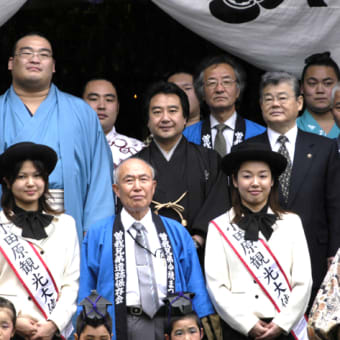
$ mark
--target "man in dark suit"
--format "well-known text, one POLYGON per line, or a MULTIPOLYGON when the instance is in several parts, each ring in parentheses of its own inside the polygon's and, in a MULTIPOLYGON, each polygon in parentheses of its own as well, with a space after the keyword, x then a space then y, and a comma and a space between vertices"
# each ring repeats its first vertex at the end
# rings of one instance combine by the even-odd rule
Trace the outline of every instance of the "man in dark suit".
POLYGON ((299 81, 292 75, 285 72, 267 72, 262 78, 260 89, 260 103, 264 120, 268 127, 266 132, 250 139, 246 142, 260 142, 269 144, 273 150, 285 154, 289 159, 285 177, 280 179, 281 186, 280 199, 283 207, 298 214, 302 219, 311 257, 313 280, 312 302, 327 270, 327 265, 335 254, 340 245, 340 162, 335 141, 321 136, 305 132, 297 128, 296 119, 303 105, 303 98, 300 94, 299 81))

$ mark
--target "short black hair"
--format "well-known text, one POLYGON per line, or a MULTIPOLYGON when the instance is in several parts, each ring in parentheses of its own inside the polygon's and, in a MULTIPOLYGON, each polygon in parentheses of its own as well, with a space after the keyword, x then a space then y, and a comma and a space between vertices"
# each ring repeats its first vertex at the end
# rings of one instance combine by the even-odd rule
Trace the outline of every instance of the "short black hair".
POLYGON ((310 66, 325 66, 333 68, 334 71, 337 77, 338 82, 340 79, 340 70, 338 65, 331 56, 330 52, 326 51, 326 52, 314 54, 310 56, 305 59, 305 65, 302 72, 301 79, 302 83, 304 80, 305 74, 307 70, 310 66))
POLYGON ((106 314, 104 318, 96 318, 90 319, 85 317, 85 312, 82 310, 80 314, 78 316, 76 320, 76 332, 79 338, 81 334, 84 330, 87 325, 89 325, 95 328, 100 327, 98 326, 104 325, 108 332, 111 337, 112 331, 112 319, 108 312, 106 314))
POLYGON ((48 41, 51 46, 52 51, 53 53, 53 48, 52 44, 48 38, 43 34, 39 32, 32 31, 32 32, 27 33, 23 35, 16 39, 16 40, 13 46, 12 51, 12 57, 16 56, 15 55, 18 41, 26 37, 31 36, 37 36, 42 38, 48 41))
POLYGON ((178 96, 180 100, 183 114, 184 118, 189 119, 189 103, 188 98, 185 92, 179 87, 176 84, 163 81, 159 81, 151 85, 148 89, 146 93, 144 104, 144 110, 146 113, 146 118, 147 116, 146 122, 149 118, 149 108, 151 100, 153 97, 159 94, 173 94, 178 96))
POLYGON ((190 319, 194 319, 196 324, 198 327, 200 332, 203 327, 199 318, 196 312, 192 311, 192 312, 185 315, 178 316, 174 316, 170 318, 170 322, 169 320, 165 320, 164 330, 165 334, 168 334, 171 340, 171 333, 173 329, 174 323, 180 320, 190 319))

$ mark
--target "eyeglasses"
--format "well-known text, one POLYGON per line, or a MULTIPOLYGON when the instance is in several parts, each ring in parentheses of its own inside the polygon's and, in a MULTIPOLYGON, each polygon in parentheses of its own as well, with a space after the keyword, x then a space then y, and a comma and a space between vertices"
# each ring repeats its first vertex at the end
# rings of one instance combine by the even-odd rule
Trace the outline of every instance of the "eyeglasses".
POLYGON ((40 60, 46 60, 51 58, 52 56, 52 52, 47 50, 35 51, 28 49, 24 49, 15 54, 15 56, 18 56, 23 59, 28 59, 28 60, 33 58, 33 56, 38 56, 40 60))
POLYGON ((286 94, 280 94, 275 96, 271 95, 266 95, 262 100, 265 105, 272 105, 276 99, 280 104, 285 105, 291 98, 295 98, 295 96, 291 96, 286 94))
POLYGON ((237 81, 238 80, 228 79, 223 79, 220 81, 217 79, 209 79, 209 80, 205 82, 205 86, 210 89, 215 89, 218 85, 220 82, 224 89, 231 88, 237 81))

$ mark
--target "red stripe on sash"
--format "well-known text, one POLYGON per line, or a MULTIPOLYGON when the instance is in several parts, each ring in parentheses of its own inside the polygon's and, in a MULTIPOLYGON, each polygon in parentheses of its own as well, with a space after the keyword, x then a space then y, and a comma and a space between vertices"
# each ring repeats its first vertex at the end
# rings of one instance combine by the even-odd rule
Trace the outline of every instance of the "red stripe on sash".
POLYGON ((0 245, 0 250, 3 255, 19 280, 22 284, 25 289, 30 296, 37 307, 39 309, 46 320, 48 319, 48 317, 44 311, 31 293, 30 291, 20 276, 15 267, 14 267, 4 251, 0 245))
POLYGON ((217 228, 217 229, 233 250, 237 256, 244 265, 253 278, 254 278, 270 301, 271 301, 277 311, 280 312, 280 310, 276 303, 275 302, 265 288, 257 278, 254 273, 253 273, 249 267, 229 240, 227 236, 226 236, 218 225, 213 221, 210 222, 217 228))
POLYGON ((59 291, 54 279, 54 278, 50 271, 48 267, 45 263, 41 256, 32 243, 27 241, 29 245, 30 245, 37 256, 48 273, 51 279, 58 296, 56 300, 57 302, 59 298, 59 291))
POLYGON ((267 250, 273 258, 277 265, 284 277, 287 283, 290 290, 292 290, 292 289, 287 277, 280 264, 273 253, 272 252, 271 250, 265 242, 261 239, 259 239, 263 245, 267 250))

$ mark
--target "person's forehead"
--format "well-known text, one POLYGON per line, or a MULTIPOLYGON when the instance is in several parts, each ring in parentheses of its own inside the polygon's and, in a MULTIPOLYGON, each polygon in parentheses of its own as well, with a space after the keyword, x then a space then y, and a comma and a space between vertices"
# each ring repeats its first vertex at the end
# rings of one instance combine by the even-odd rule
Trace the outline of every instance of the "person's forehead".
POLYGON ((121 166, 119 174, 120 178, 123 178, 129 176, 140 176, 147 175, 151 177, 152 173, 150 166, 141 160, 135 159, 131 160, 129 160, 123 163, 121 166))
POLYGON ((287 81, 283 81, 277 84, 269 84, 263 88, 263 95, 275 94, 280 93, 294 93, 293 85, 289 82, 287 81))
POLYGON ((163 106, 176 105, 181 106, 181 102, 179 96, 176 94, 172 94, 158 93, 153 96, 150 101, 150 108, 157 106, 163 106))
POLYGON ((205 78, 217 76, 230 76, 234 77, 235 76, 235 72, 232 66, 226 63, 218 63, 220 64, 215 64, 208 67, 204 70, 204 74, 205 78))
POLYGON ((183 84, 187 83, 192 84, 193 82, 193 77, 192 75, 188 73, 180 72, 181 73, 176 73, 172 75, 168 78, 168 81, 171 82, 178 84, 183 84))
POLYGON ((46 39, 42 37, 35 35, 30 35, 24 37, 17 41, 16 46, 16 50, 18 50, 26 47, 36 49, 48 49, 52 51, 52 47, 49 41, 46 39))
POLYGON ((105 326, 106 325, 100 325, 96 327, 94 327, 90 325, 86 325, 81 335, 83 335, 83 337, 90 336, 97 336, 97 337, 110 335, 108 331, 105 326))
POLYGON ((333 67, 325 65, 311 65, 311 66, 307 68, 304 79, 313 78, 319 79, 332 78, 337 78, 336 72, 335 71, 333 67))
POLYGON ((245 161, 242 163, 241 164, 239 171, 270 171, 270 167, 269 164, 263 161, 259 160, 248 160, 250 161, 245 161))
POLYGON ((83 92, 87 93, 91 92, 92 93, 97 93, 102 95, 105 94, 112 94, 117 97, 117 93, 116 89, 112 83, 106 80, 91 80, 86 84, 85 91, 83 92))

